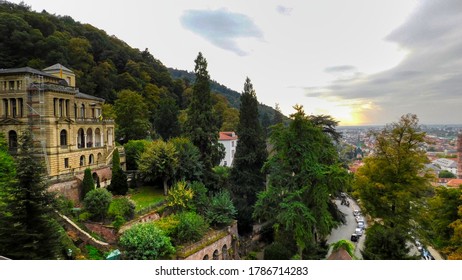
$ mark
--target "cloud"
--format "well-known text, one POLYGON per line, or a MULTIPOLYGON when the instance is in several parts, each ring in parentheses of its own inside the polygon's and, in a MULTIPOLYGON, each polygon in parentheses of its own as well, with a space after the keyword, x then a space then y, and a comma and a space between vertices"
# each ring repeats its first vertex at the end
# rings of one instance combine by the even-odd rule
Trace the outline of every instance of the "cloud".
POLYGON ((349 65, 341 65, 337 66, 334 66, 325 68, 324 70, 326 73, 330 73, 347 72, 356 71, 356 67, 349 65))
POLYGON ((250 38, 263 39, 263 33, 248 16, 244 15, 245 14, 234 13, 224 9, 220 9, 218 10, 188 10, 181 16, 180 21, 183 27, 197 34, 216 46, 223 49, 231 51, 240 56, 244 56, 248 54, 248 52, 240 48, 235 39, 246 38, 250 38))
MULTIPOLYGON (((319 96, 340 98, 346 100, 369 100, 382 109, 380 117, 369 111, 370 117, 381 123, 388 123, 396 120, 404 113, 416 113, 423 123, 459 123, 462 119, 462 101, 460 94, 462 87, 462 27, 462 12, 462 1, 456 0, 438 1, 424 0, 404 24, 388 35, 386 39, 397 44, 409 52, 401 63, 392 69, 369 76, 360 75, 354 76, 350 79, 338 79, 323 89, 307 90, 308 97, 314 94, 319 96)), ((325 68, 325 72, 332 73, 351 70, 349 65, 325 68)))
POLYGON ((291 15, 293 9, 291 8, 280 5, 279 4, 276 8, 276 10, 279 14, 286 15, 286 16, 291 15))

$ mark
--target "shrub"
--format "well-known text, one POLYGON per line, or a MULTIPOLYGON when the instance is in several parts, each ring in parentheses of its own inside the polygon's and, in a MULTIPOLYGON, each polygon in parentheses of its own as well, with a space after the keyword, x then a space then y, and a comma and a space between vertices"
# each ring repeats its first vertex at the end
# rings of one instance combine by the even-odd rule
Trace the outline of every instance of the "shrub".
POLYGON ((231 200, 229 192, 225 191, 221 191, 213 197, 208 208, 206 210, 206 216, 210 223, 217 226, 221 226, 230 224, 235 216, 237 212, 231 200))
POLYGON ((171 207, 175 211, 180 211, 188 209, 191 201, 192 201, 194 195, 192 190, 187 186, 185 181, 179 181, 168 192, 167 202, 167 206, 171 207))
POLYGON ((195 210, 197 213, 201 214, 205 214, 205 211, 209 203, 209 199, 207 195, 207 189, 203 183, 196 181, 192 181, 194 182, 190 183, 189 187, 193 192, 193 197, 191 203, 191 208, 195 210))
POLYGON ((112 195, 105 189, 95 189, 91 191, 85 196, 84 203, 85 209, 90 213, 93 220, 100 221, 104 219, 107 212, 110 204, 112 200, 112 195))
POLYGON ((179 222, 178 216, 174 214, 173 214, 166 217, 160 219, 154 222, 156 226, 160 228, 166 235, 170 236, 174 236, 178 226, 179 222))
POLYGON ((175 239, 180 243, 191 241, 195 242, 201 239, 208 229, 209 225, 204 219, 203 217, 194 212, 184 212, 178 215, 178 220, 179 222, 176 228, 175 239))
POLYGON ((276 242, 275 242, 266 247, 264 251, 264 259, 267 260, 288 260, 292 257, 294 253, 289 250, 286 246, 280 243, 276 242))
POLYGON ((174 253, 175 249, 172 245, 169 237, 153 223, 142 223, 136 225, 124 232, 120 239, 119 243, 124 249, 125 256, 127 259, 138 260, 153 260, 165 258, 174 253))
POLYGON ((135 212, 135 207, 136 207, 134 202, 128 198, 124 197, 121 197, 113 199, 109 206, 108 213, 107 213, 109 217, 113 219, 119 216, 127 220, 133 219, 135 212))
POLYGON ((117 168, 116 170, 113 170, 112 178, 111 179, 111 183, 108 189, 114 194, 117 195, 125 195, 128 191, 128 186, 127 177, 124 172, 121 168, 117 168))
POLYGON ((92 215, 92 214, 86 211, 84 212, 80 214, 79 213, 78 220, 81 221, 86 221, 91 219, 92 215))
POLYGON ((82 183, 82 190, 81 197, 84 198, 86 197, 87 193, 95 189, 95 184, 91 173, 91 169, 90 168, 86 168, 84 172, 84 177, 82 183))
POLYGON ((117 230, 121 229, 120 228, 126 221, 123 217, 118 215, 119 216, 116 216, 112 224, 115 229, 117 230))

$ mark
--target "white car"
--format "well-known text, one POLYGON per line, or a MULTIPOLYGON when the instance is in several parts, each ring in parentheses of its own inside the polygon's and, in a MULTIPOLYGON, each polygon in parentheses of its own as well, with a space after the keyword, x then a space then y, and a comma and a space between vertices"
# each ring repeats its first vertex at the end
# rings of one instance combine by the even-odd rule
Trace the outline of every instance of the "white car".
POLYGON ((364 229, 365 228, 365 224, 364 221, 358 221, 358 226, 357 224, 358 228, 364 229))
POLYGON ((363 232, 363 229, 359 227, 358 226, 355 230, 355 234, 359 236, 362 236, 363 232))

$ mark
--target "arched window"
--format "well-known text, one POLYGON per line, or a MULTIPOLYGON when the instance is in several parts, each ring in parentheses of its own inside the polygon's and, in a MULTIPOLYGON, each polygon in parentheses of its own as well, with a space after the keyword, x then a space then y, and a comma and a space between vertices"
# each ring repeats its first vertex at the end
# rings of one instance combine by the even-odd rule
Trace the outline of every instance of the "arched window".
POLYGON ((80 158, 80 166, 85 166, 85 157, 83 154, 80 158))
POLYGON ((219 254, 218 250, 215 250, 213 254, 213 260, 218 260, 219 258, 219 254))
POLYGON ((81 127, 78 131, 78 137, 77 135, 78 139, 78 148, 85 148, 85 136, 84 131, 81 127))
POLYGON ((209 260, 209 257, 207 253, 203 258, 203 260, 209 260))
POLYGON ((227 245, 225 244, 222 248, 222 258, 223 260, 227 260, 228 258, 228 254, 227 245))
POLYGON ((61 129, 60 136, 60 145, 63 146, 67 146, 67 132, 64 128, 62 131, 61 129))
POLYGON ((9 147, 10 151, 17 151, 18 145, 18 140, 16 131, 12 130, 8 132, 8 139, 9 147))
POLYGON ((91 154, 89 156, 89 164, 94 164, 94 156, 95 155, 91 154))
POLYGON ((96 128, 95 131, 95 137, 94 141, 95 143, 95 147, 99 147, 103 146, 101 144, 101 132, 99 128, 96 128))
POLYGON ((86 134, 87 140, 86 138, 87 142, 87 143, 86 147, 89 148, 93 147, 93 132, 91 128, 88 128, 86 134))

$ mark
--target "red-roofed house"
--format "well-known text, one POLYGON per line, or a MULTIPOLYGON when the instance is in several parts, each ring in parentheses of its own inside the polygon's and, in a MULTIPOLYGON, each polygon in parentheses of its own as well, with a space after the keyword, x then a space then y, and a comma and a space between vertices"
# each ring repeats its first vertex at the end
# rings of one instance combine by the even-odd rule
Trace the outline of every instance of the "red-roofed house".
POLYGON ((222 144, 225 148, 225 156, 220 163, 220 166, 232 166, 236 149, 238 138, 235 132, 219 132, 219 140, 218 142, 222 144))
POLYGON ((461 184, 462 186, 462 179, 452 179, 447 182, 447 187, 451 187, 456 188, 460 186, 461 184))

